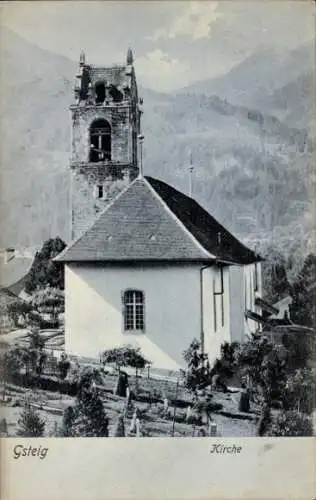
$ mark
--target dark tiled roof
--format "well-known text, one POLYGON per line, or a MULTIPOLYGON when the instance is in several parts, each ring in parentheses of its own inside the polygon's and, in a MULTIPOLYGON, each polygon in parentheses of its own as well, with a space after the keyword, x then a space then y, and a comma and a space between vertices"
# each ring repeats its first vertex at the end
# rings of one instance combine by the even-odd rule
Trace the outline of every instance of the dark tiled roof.
POLYGON ((128 261, 161 260, 178 261, 182 260, 195 261, 211 261, 216 259, 234 263, 245 264, 257 261, 258 257, 235 238, 196 202, 165 183, 149 177, 135 179, 123 192, 109 204, 90 228, 79 238, 67 247, 55 260, 62 261, 128 261))
POLYGON ((158 194, 164 201, 175 215, 179 218, 184 225, 206 250, 215 255, 217 258, 242 264, 246 264, 261 260, 254 252, 245 246, 220 224, 204 209, 194 200, 161 181, 148 177, 147 179, 158 194))

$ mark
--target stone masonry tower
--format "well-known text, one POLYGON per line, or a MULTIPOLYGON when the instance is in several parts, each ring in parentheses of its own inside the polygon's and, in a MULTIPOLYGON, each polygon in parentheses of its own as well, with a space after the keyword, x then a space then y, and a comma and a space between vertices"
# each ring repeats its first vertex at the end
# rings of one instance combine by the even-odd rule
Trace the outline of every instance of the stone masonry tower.
POLYGON ((140 121, 141 109, 138 101, 137 86, 133 63, 133 52, 129 49, 127 53, 126 64, 121 66, 97 67, 86 63, 84 53, 81 53, 74 91, 75 101, 70 107, 72 119, 72 150, 70 163, 71 173, 71 240, 75 239, 92 224, 99 212, 124 188, 138 175, 137 142, 140 131, 140 121))

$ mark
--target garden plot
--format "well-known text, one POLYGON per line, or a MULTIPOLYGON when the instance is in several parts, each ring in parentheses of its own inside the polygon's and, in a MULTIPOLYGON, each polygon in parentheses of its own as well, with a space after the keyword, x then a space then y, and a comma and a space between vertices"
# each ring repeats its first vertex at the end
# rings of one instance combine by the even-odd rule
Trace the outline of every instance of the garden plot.
MULTIPOLYGON (((116 377, 108 374, 103 376, 104 383, 101 390, 103 404, 109 419, 109 436, 114 437, 117 422, 120 415, 125 414, 124 421, 125 433, 126 437, 132 421, 133 411, 137 408, 139 415, 141 437, 156 437, 179 436, 188 437, 195 436, 201 426, 187 423, 186 418, 187 408, 191 401, 191 397, 188 391, 182 387, 178 388, 177 400, 175 397, 177 388, 175 382, 142 378, 137 381, 138 390, 136 398, 132 402, 132 407, 126 412, 126 398, 112 395, 116 377), (168 399, 169 403, 167 412, 165 411, 163 398, 168 399)), ((57 429, 61 425, 63 412, 67 407, 75 405, 75 398, 65 394, 39 389, 32 390, 6 383, 5 393, 7 402, 3 408, 3 416, 7 421, 9 435, 14 436, 16 432, 18 420, 26 398, 46 422, 45 435, 50 436, 56 435, 57 429)), ((211 413, 212 421, 217 424, 217 436, 254 436, 257 418, 256 409, 253 413, 245 414, 238 411, 239 394, 213 392, 212 403, 217 404, 220 409, 211 413)), ((130 377, 130 386, 135 392, 135 377, 130 377)))

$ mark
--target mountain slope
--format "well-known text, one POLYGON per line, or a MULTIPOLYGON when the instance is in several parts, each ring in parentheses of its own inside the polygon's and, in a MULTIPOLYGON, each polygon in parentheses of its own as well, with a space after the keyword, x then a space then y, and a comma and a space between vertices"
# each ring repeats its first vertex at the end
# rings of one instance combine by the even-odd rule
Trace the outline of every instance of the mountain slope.
POLYGON ((70 149, 69 139, 70 123, 68 109, 70 99, 73 76, 77 65, 67 59, 45 51, 27 42, 9 30, 1 29, 1 53, 2 69, 0 81, 1 111, 1 186, 1 246, 19 243, 27 245, 39 244, 51 235, 60 233, 64 238, 68 233, 68 207, 67 196, 68 188, 66 175, 70 149))
POLYGON ((302 73, 291 81, 287 83, 270 94, 261 97, 257 105, 261 109, 268 113, 273 113, 281 119, 291 126, 298 128, 306 128, 309 132, 311 136, 316 137, 315 122, 315 106, 312 97, 314 95, 315 83, 315 76, 312 70, 302 73))
POLYGON ((284 50, 272 51, 265 48, 256 52, 234 67, 225 75, 199 82, 183 89, 183 93, 202 93, 209 96, 216 95, 232 103, 257 109, 268 114, 272 114, 283 120, 288 118, 284 112, 285 107, 291 108, 299 103, 301 107, 298 122, 297 120, 298 114, 293 115, 290 125, 297 127, 301 126, 307 127, 309 123, 309 114, 306 118, 305 111, 311 109, 313 98, 313 85, 315 78, 313 69, 315 53, 314 43, 309 43, 301 46, 291 51, 284 50), (280 98, 283 98, 283 104, 280 103, 280 98), (303 116, 305 122, 301 123, 303 116))

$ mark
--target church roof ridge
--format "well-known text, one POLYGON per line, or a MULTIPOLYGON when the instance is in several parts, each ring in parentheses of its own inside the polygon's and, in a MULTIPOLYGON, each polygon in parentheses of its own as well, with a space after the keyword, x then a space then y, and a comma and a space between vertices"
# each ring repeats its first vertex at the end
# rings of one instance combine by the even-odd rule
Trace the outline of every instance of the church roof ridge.
POLYGON ((156 180, 153 178, 148 176, 148 178, 144 175, 144 180, 149 186, 153 193, 162 204, 165 210, 166 210, 170 213, 171 217, 173 217, 177 224, 180 224, 182 229, 186 232, 191 239, 193 238, 194 243, 200 248, 202 252, 205 252, 207 258, 216 259, 215 255, 209 253, 199 242, 186 227, 182 222, 174 213, 169 207, 162 197, 160 197, 152 185, 151 186, 150 180, 156 180))

